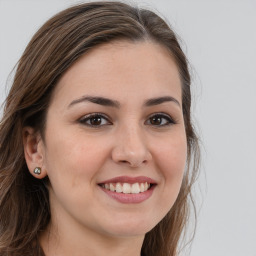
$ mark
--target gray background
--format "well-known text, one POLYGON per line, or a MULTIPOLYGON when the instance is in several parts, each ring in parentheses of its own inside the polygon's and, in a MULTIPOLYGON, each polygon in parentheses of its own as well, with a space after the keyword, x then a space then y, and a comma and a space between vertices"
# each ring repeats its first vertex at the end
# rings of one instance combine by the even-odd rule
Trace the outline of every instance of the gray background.
MULTIPOLYGON (((199 212, 198 226, 196 236, 191 251, 191 256, 256 256, 256 170, 255 166, 256 152, 256 45, 256 0, 160 0, 142 1, 138 0, 141 6, 148 7, 159 12, 165 16, 182 39, 182 46, 190 61, 192 68, 194 99, 194 109, 195 117, 203 145, 201 176, 195 190, 199 212)), ((35 31, 52 15, 78 1, 64 0, 0 0, 0 103, 5 99, 5 85, 10 83, 12 77, 8 76, 35 31)), ((188 251, 183 253, 188 256, 188 251)))

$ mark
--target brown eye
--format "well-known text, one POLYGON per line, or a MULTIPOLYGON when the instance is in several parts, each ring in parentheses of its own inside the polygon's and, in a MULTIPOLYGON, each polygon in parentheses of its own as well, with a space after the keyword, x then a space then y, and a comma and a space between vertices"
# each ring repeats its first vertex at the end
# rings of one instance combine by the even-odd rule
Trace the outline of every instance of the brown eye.
POLYGON ((150 119, 150 123, 153 125, 161 125, 162 121, 162 118, 159 116, 155 116, 151 118, 150 119))
POLYGON ((96 116, 89 119, 91 125, 100 125, 102 121, 102 118, 100 116, 96 116))
POLYGON ((100 127, 105 125, 109 125, 111 124, 108 119, 104 115, 100 114, 91 114, 86 116, 85 116, 81 119, 78 121, 82 124, 87 125, 85 126, 96 127, 100 127))
POLYGON ((160 127, 161 126, 165 126, 170 125, 175 123, 172 118, 168 115, 164 114, 156 114, 152 116, 147 120, 146 124, 149 125, 151 125, 160 127))

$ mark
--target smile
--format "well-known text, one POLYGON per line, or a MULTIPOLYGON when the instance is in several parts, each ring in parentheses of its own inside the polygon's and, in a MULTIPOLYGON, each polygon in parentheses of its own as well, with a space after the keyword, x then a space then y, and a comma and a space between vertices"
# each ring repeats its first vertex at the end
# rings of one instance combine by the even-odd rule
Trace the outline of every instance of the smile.
POLYGON ((117 182, 119 183, 109 183, 101 184, 102 187, 110 191, 119 193, 130 194, 136 194, 141 193, 146 191, 150 188, 150 184, 146 183, 148 182, 142 183, 132 183, 134 184, 127 183, 123 183, 117 182))
POLYGON ((136 203, 135 204, 141 203, 151 197, 155 188, 157 184, 153 179, 146 177, 142 176, 138 177, 133 177, 121 176, 115 178, 98 183, 98 184, 102 191, 106 194, 111 198, 121 203, 128 204, 136 203))

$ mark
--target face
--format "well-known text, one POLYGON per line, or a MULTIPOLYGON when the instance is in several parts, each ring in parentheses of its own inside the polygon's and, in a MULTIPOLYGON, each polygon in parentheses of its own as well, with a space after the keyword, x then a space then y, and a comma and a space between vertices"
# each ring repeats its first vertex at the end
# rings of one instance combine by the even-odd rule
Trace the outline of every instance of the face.
POLYGON ((150 42, 133 43, 120 41, 99 46, 87 53, 66 72, 59 82, 55 90, 47 115, 45 139, 40 145, 43 158, 43 168, 47 173, 51 184, 49 188, 52 216, 53 222, 94 233, 115 236, 138 236, 143 235, 150 230, 164 217, 174 204, 180 189, 186 160, 186 138, 182 110, 181 83, 176 65, 165 48, 150 42))

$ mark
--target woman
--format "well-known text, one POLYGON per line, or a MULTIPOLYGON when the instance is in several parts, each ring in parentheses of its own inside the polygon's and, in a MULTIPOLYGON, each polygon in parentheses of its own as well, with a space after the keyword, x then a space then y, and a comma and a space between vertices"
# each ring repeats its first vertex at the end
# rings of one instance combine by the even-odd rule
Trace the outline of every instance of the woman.
POLYGON ((12 87, 6 100, 0 131, 0 255, 63 255, 120 255, 173 256, 178 254, 178 244, 188 219, 191 187, 196 177, 199 154, 197 139, 191 122, 190 111, 191 100, 190 87, 190 78, 186 59, 173 32, 162 19, 152 12, 117 2, 93 2, 72 7, 56 15, 43 25, 31 40, 20 60, 12 87))

